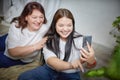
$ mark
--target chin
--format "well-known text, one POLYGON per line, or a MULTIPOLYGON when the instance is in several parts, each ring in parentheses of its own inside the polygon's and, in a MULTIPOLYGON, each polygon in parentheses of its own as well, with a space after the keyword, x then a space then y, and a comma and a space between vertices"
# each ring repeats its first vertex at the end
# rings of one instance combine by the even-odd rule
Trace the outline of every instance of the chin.
POLYGON ((41 27, 37 28, 39 27, 35 28, 35 30, 39 30, 40 28, 41 27))
POLYGON ((64 36, 61 38, 67 39, 68 37, 69 36, 64 36))

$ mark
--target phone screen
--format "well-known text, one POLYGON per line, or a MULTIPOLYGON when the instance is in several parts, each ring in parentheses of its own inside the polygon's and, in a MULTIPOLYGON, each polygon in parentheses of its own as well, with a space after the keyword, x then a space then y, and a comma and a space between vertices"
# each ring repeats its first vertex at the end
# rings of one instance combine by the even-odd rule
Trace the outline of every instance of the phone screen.
POLYGON ((92 36, 84 36, 83 39, 83 48, 87 47, 87 41, 91 47, 92 41, 92 36))

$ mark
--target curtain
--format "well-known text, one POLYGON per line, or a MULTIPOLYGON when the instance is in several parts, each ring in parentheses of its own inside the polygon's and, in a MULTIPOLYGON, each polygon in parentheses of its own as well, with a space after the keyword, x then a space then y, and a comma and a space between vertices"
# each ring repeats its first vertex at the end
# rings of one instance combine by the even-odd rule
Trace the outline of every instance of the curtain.
POLYGON ((56 10, 59 8, 60 4, 60 0, 4 0, 3 5, 4 3, 3 7, 4 17, 5 22, 9 23, 12 19, 12 18, 16 17, 20 15, 24 7, 28 2, 33 1, 40 2, 43 6, 45 10, 46 15, 48 22, 51 22, 51 20, 56 10))

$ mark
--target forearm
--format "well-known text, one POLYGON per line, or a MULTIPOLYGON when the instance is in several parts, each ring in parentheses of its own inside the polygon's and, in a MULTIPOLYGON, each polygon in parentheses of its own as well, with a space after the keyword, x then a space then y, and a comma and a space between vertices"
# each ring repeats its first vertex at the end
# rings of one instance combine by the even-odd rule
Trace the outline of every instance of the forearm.
POLYGON ((14 57, 23 57, 33 53, 35 51, 35 47, 32 45, 28 45, 30 46, 22 46, 9 49, 8 50, 9 54, 14 57))
POLYGON ((55 57, 51 57, 53 58, 49 58, 47 61, 47 65, 48 64, 55 69, 55 70, 60 71, 71 69, 72 69, 72 66, 70 62, 66 62, 59 59, 55 57))

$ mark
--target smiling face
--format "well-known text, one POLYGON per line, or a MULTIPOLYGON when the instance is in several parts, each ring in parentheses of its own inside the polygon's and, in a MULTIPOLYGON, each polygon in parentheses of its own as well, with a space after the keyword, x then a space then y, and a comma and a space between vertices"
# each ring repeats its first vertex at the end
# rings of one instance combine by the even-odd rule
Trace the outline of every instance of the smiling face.
POLYGON ((66 41, 68 36, 70 35, 73 30, 73 26, 72 19, 65 17, 63 17, 59 19, 58 20, 56 24, 56 31, 60 36, 61 39, 65 41, 66 41))
POLYGON ((35 9, 34 9, 32 13, 33 14, 31 14, 27 16, 25 17, 27 18, 25 18, 28 24, 27 27, 30 31, 35 31, 39 30, 42 25, 44 21, 44 16, 39 10, 35 9))

